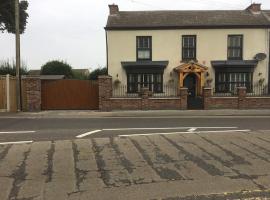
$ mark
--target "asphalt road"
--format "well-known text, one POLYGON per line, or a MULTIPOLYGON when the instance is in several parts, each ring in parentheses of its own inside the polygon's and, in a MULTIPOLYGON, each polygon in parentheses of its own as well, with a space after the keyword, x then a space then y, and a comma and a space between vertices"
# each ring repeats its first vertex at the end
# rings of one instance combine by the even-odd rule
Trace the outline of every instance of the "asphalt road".
POLYGON ((0 118, 0 142, 21 141, 29 140, 38 141, 47 141, 69 139, 75 139, 78 135, 97 130, 102 130, 84 137, 89 138, 109 137, 121 135, 157 133, 166 132, 188 132, 190 128, 195 127, 196 131, 209 131, 232 130, 249 130, 253 131, 260 130, 270 130, 270 116, 236 117, 238 116, 226 117, 200 117, 190 117, 186 118, 172 117, 160 117, 156 118, 146 117, 142 118, 138 117, 122 117, 100 118, 0 118), (104 129, 118 129, 116 130, 103 130, 104 129), (30 132, 17 132, 19 131, 32 131, 30 132), (141 129, 135 129, 137 128, 143 128, 141 129))

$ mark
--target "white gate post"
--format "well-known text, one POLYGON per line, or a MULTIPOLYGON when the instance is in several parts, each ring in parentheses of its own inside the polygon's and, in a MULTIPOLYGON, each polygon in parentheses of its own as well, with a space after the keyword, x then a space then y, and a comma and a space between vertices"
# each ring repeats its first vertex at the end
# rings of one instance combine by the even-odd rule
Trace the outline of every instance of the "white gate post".
POLYGON ((6 94, 7 106, 6 110, 7 108, 7 112, 10 112, 10 76, 8 73, 6 76, 6 94))

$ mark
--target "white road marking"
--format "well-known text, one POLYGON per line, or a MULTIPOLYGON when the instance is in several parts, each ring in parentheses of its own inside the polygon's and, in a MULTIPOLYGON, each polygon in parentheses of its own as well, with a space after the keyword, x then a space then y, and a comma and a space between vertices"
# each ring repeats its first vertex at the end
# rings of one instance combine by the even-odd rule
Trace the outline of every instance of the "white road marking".
POLYGON ((212 131, 204 131, 188 132, 189 131, 185 132, 176 132, 160 133, 151 133, 139 134, 123 135, 119 135, 119 137, 128 137, 143 136, 159 135, 167 135, 178 134, 193 133, 219 133, 234 132, 249 132, 252 130, 246 129, 244 130, 228 130, 212 131))
POLYGON ((188 132, 193 132, 197 130, 197 128, 192 128, 188 129, 188 132))
POLYGON ((0 134, 17 134, 30 133, 34 133, 37 131, 2 131, 4 132, 0 132, 0 134))
POLYGON ((103 130, 95 130, 90 132, 89 132, 76 136, 76 138, 82 138, 90 135, 101 131, 103 130))
POLYGON ((13 144, 24 144, 33 143, 33 141, 18 141, 16 142, 6 142, 0 143, 0 145, 4 145, 13 144))
POLYGON ((205 129, 203 128, 210 129, 235 129, 239 127, 165 127, 163 128, 123 128, 107 129, 101 129, 104 131, 123 131, 128 130, 126 131, 131 130, 166 130, 183 129, 189 129, 193 128, 198 129, 205 129))

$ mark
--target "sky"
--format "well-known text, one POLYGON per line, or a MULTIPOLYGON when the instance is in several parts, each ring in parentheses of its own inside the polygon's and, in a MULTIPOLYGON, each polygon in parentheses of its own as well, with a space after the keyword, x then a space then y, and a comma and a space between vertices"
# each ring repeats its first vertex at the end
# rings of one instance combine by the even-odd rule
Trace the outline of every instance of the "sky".
MULTIPOLYGON (((56 59, 64 61, 68 63, 74 68, 83 68, 94 69, 98 67, 104 67, 106 64, 106 43, 104 30, 109 12, 108 5, 114 3, 118 5, 120 10, 196 10, 201 9, 205 10, 236 9, 245 9, 251 2, 251 0, 28 0, 29 4, 28 10, 29 16, 27 27, 25 32, 21 37, 21 55, 23 62, 27 64, 28 69, 38 69, 48 61, 56 59)), ((0 60, 11 60, 15 58, 15 36, 12 34, 0 33, 0 60)), ((270 0, 257 0, 256 3, 262 3, 262 9, 270 9, 270 0)))

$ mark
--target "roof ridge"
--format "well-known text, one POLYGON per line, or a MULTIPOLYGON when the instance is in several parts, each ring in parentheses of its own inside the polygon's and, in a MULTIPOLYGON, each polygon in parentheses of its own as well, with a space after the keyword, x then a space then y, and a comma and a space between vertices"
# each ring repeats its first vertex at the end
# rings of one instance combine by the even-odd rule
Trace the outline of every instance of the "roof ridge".
POLYGON ((246 10, 134 10, 136 11, 132 10, 134 11, 119 11, 119 13, 124 12, 132 13, 133 12, 208 12, 213 11, 220 12, 218 11, 224 12, 222 11, 226 12, 231 11, 246 12, 246 10))
POLYGON ((270 28, 270 14, 263 10, 260 14, 253 14, 246 10, 154 10, 152 11, 121 11, 115 16, 110 15, 108 18, 107 25, 105 28, 118 29, 133 29, 135 30, 141 28, 141 29, 146 28, 151 29, 156 28, 156 29, 160 28, 169 29, 167 28, 175 29, 180 28, 185 29, 197 27, 198 28, 223 28, 221 27, 230 28, 270 28))

